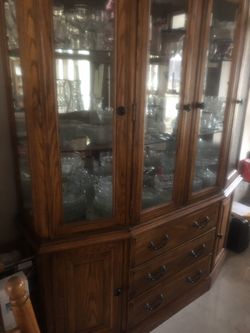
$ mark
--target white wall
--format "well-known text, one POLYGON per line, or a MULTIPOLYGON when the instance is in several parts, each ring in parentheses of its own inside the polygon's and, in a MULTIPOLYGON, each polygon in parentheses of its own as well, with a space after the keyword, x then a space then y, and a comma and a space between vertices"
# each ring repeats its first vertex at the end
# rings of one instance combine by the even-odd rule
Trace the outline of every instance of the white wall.
POLYGON ((5 89, 4 82, 2 75, 3 71, 2 63, 0 57, 0 246, 7 243, 11 242, 15 239, 17 234, 17 230, 14 223, 17 211, 16 200, 16 195, 14 174, 13 159, 11 148, 10 134, 9 129, 8 118, 6 110, 6 100, 4 94, 5 89))

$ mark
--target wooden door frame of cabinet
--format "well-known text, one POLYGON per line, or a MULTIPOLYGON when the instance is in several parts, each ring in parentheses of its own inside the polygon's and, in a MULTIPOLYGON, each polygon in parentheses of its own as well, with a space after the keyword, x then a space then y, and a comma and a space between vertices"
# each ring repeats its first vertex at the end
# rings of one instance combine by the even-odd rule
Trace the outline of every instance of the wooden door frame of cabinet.
MULTIPOLYGON (((240 0, 240 8, 238 14, 237 24, 235 34, 235 45, 233 53, 227 101, 225 112, 225 117, 223 129, 223 133, 219 158, 219 166, 216 186, 208 188, 196 193, 192 193, 192 184, 195 168, 195 164, 197 144, 197 140, 199 128, 199 121, 200 115, 196 112, 193 113, 192 126, 193 126, 192 131, 193 134, 190 139, 190 146, 193 147, 192 154, 189 155, 189 167, 187 179, 188 195, 186 199, 189 203, 197 201, 221 191, 226 185, 227 170, 228 156, 230 147, 232 126, 233 126, 233 118, 235 105, 234 101, 236 100, 238 83, 240 72, 240 65, 243 54, 243 47, 248 15, 248 5, 247 0, 240 0)), ((205 67, 207 60, 207 52, 209 39, 210 21, 210 15, 208 15, 212 10, 213 0, 204 1, 203 19, 204 23, 200 34, 206 37, 201 38, 202 45, 200 47, 199 64, 197 67, 199 70, 197 74, 198 80, 197 79, 195 101, 201 101, 203 96, 203 84, 205 77, 205 67)))
MULTIPOLYGON (((237 48, 238 52, 235 52, 235 63, 239 65, 236 67, 233 80, 232 91, 231 108, 230 117, 227 118, 228 125, 225 125, 232 129, 234 120, 235 112, 236 102, 238 98, 238 91, 239 83, 241 72, 241 68, 240 64, 242 64, 245 49, 244 45, 246 45, 247 31, 248 24, 250 19, 250 5, 249 1, 245 0, 242 3, 241 13, 242 19, 238 28, 236 32, 236 40, 238 41, 237 48)), ((223 165, 220 171, 221 172, 221 176, 223 180, 222 186, 227 187, 239 176, 238 167, 237 163, 236 169, 231 172, 232 177, 227 175, 227 168, 225 168, 225 172, 223 174, 223 165)), ((230 148, 232 140, 232 136, 230 132, 227 136, 229 137, 225 137, 224 142, 228 142, 228 148, 227 155, 224 151, 223 153, 226 154, 224 165, 228 167, 229 160, 230 148)), ((242 140, 242 135, 240 141, 238 148, 240 148, 242 140)), ((248 83, 249 85, 250 80, 249 78, 248 83)), ((240 154, 239 150, 238 157, 240 154)), ((242 117, 245 118, 245 115, 242 117)), ((246 109, 245 112, 246 115, 246 109)))
POLYGON ((37 235, 43 238, 52 238, 57 235, 69 234, 81 231, 103 229, 127 223, 129 218, 127 214, 130 201, 131 182, 127 179, 132 175, 129 170, 130 158, 130 151, 129 144, 131 138, 130 121, 134 117, 133 110, 133 74, 132 69, 134 65, 135 41, 132 32, 136 24, 135 20, 136 14, 133 1, 119 1, 116 10, 119 17, 119 25, 116 19, 116 54, 120 54, 116 59, 115 69, 118 86, 116 90, 115 106, 125 106, 127 111, 125 116, 114 115, 114 129, 113 133, 114 151, 114 177, 115 181, 113 194, 114 214, 112 218, 95 221, 77 222, 69 225, 63 224, 62 189, 60 163, 60 142, 58 132, 58 120, 56 106, 54 50, 53 45, 53 33, 52 0, 27 0, 17 3, 17 19, 21 46, 20 50, 24 84, 24 102, 27 115, 27 125, 29 136, 29 146, 33 184, 34 225, 37 235), (129 24, 128 17, 132 18, 133 23, 129 24), (128 53, 129 49, 133 51, 128 53))
MULTIPOLYGON (((131 198, 131 216, 132 224, 137 224, 151 219, 174 210, 181 206, 184 202, 184 198, 187 163, 189 153, 189 149, 186 144, 190 134, 190 128, 191 114, 186 112, 180 112, 178 123, 176 165, 180 165, 176 171, 174 183, 175 185, 173 192, 174 194, 173 201, 168 204, 148 209, 142 212, 141 209, 141 204, 143 177, 143 168, 144 154, 143 150, 144 142, 144 125, 145 93, 146 71, 147 66, 149 21, 150 13, 150 0, 138 0, 138 16, 137 20, 138 24, 137 37, 136 74, 136 81, 135 94, 137 111, 134 123, 135 128, 133 146, 133 162, 132 166, 133 172, 133 188, 131 198)), ((184 104, 191 104, 194 98, 193 93, 195 83, 193 79, 195 75, 196 69, 195 63, 198 55, 197 40, 198 28, 201 18, 198 14, 201 10, 201 2, 194 0, 187 0, 189 17, 184 47, 183 74, 182 72, 183 82, 183 89, 181 95, 181 105, 180 109, 182 110, 184 104)))
POLYGON ((43 20, 39 20, 39 15, 44 12, 44 6, 41 6, 41 1, 26 0, 22 2, 16 1, 17 20, 20 44, 20 49, 21 65, 23 73, 24 105, 26 113, 27 126, 29 137, 29 153, 31 168, 32 180, 32 189, 34 220, 35 229, 38 235, 44 238, 48 238, 51 233, 51 226, 53 218, 56 220, 61 219, 62 213, 59 203, 61 199, 60 182, 59 173, 52 168, 52 163, 59 165, 59 161, 57 149, 58 141, 56 120, 51 108, 55 100, 53 82, 48 78, 53 68, 47 67, 46 58, 51 54, 45 54, 46 46, 44 36, 48 32, 45 22, 49 23, 47 15, 43 17, 43 20))
POLYGON ((221 149, 221 161, 219 170, 218 175, 218 184, 221 188, 227 186, 227 168, 229 156, 231 140, 235 107, 235 102, 237 98, 238 83, 239 83, 241 64, 243 56, 245 38, 249 12, 249 0, 242 0, 240 8, 238 14, 239 18, 235 33, 235 38, 236 42, 235 47, 233 51, 232 68, 232 73, 231 71, 229 90, 228 95, 232 98, 227 102, 228 112, 226 115, 224 127, 224 132, 221 149), (224 150, 222 147, 227 147, 224 150))

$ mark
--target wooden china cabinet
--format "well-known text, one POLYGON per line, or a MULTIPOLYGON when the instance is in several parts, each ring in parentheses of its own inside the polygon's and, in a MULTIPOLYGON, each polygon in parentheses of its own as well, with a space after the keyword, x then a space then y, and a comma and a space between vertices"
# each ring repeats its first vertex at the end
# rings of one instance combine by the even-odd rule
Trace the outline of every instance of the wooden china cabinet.
POLYGON ((246 91, 238 86, 241 70, 249 8, 249 0, 1 0, 1 59, 5 65, 4 75, 17 169, 16 173, 20 202, 20 222, 24 234, 36 254, 44 316, 44 333, 148 332, 210 288, 212 278, 223 258, 232 194, 241 179, 237 172, 238 150, 232 148, 240 145, 246 91))

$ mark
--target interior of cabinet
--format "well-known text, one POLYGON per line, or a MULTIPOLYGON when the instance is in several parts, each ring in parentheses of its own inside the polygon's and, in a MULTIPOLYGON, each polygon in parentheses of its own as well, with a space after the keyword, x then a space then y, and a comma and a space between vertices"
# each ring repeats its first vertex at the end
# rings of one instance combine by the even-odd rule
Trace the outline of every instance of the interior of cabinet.
POLYGON ((78 220, 94 220, 100 218, 112 216, 113 204, 113 135, 114 83, 115 79, 114 70, 114 7, 108 5, 107 1, 81 2, 55 1, 53 11, 57 99, 57 107, 58 113, 63 186, 64 219, 66 223, 78 220), (72 164, 76 165, 70 171, 69 168, 72 164), (82 187, 78 189, 79 180, 82 187))
POLYGON ((183 59, 187 20, 187 2, 183 1, 162 3, 157 1, 152 1, 151 6, 149 39, 147 73, 146 94, 146 103, 144 113, 144 164, 143 177, 142 200, 142 209, 145 210, 158 206, 165 205, 173 200, 174 190, 174 182, 176 162, 177 136, 177 129, 179 121, 180 107, 182 96, 183 59))

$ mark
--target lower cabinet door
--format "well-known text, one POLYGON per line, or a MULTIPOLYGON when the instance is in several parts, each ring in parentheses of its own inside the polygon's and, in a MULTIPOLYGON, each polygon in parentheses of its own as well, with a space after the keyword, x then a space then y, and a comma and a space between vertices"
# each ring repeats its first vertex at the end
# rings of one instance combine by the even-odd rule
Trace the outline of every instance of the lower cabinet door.
POLYGON ((233 197, 229 197, 225 199, 224 199, 221 206, 220 211, 219 218, 219 222, 217 231, 217 235, 215 247, 215 265, 218 260, 222 252, 226 246, 228 231, 231 214, 232 198, 233 197))
POLYGON ((53 255, 53 284, 55 308, 55 321, 56 333, 88 333, 111 332, 116 333, 121 331, 121 310, 122 298, 123 252, 123 246, 121 241, 118 245, 118 242, 104 244, 84 247, 59 253, 53 255))

